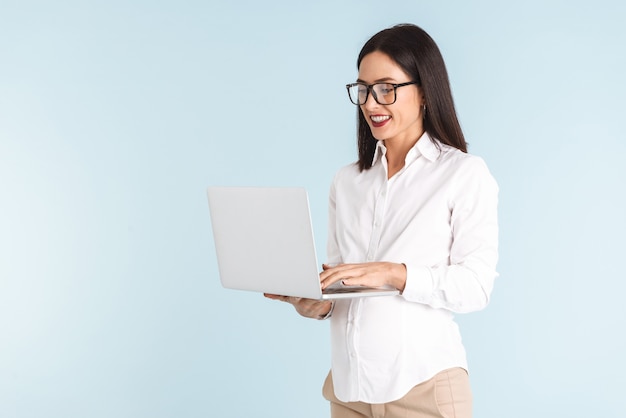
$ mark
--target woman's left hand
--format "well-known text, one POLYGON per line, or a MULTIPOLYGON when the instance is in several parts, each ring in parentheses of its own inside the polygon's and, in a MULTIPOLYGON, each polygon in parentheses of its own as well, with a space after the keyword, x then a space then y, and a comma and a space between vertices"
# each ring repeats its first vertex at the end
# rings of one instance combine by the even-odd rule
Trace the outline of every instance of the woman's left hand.
POLYGON ((406 283, 406 266, 403 264, 387 262, 369 262, 371 263, 343 264, 331 267, 327 265, 323 265, 323 271, 320 275, 322 289, 326 288, 334 283, 341 281, 345 286, 358 286, 379 287, 389 285, 401 292, 403 291, 406 283))
POLYGON ((304 317, 320 319, 324 318, 328 314, 332 308, 332 302, 327 300, 308 299, 306 298, 286 296, 273 294, 264 293, 264 296, 270 299, 283 301, 292 304, 298 313, 304 317))

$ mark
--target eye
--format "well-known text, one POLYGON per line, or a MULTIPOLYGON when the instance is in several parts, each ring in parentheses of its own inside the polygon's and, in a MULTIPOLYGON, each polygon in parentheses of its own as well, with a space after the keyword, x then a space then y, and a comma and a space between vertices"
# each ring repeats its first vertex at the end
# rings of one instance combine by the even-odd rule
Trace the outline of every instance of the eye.
POLYGON ((394 88, 392 84, 384 83, 380 83, 382 84, 376 84, 374 85, 374 89, 377 95, 382 97, 387 96, 393 96, 394 90, 394 88))
POLYGON ((379 89, 380 93, 384 95, 387 95, 392 93, 394 89, 392 85, 388 84, 383 84, 385 85, 381 85, 379 89))

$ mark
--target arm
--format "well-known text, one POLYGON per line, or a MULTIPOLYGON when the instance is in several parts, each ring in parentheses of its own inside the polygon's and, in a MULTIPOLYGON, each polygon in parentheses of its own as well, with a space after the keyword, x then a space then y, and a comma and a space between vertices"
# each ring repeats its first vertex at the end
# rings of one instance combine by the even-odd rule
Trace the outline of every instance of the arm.
POLYGON ((479 310, 487 305, 497 273, 495 269, 498 257, 498 228, 497 217, 498 187, 482 160, 474 160, 474 163, 457 172, 450 203, 451 215, 450 221, 453 237, 448 263, 435 266, 421 266, 406 262, 407 278, 403 296, 407 300, 426 304, 436 308, 442 308, 461 313, 479 310))

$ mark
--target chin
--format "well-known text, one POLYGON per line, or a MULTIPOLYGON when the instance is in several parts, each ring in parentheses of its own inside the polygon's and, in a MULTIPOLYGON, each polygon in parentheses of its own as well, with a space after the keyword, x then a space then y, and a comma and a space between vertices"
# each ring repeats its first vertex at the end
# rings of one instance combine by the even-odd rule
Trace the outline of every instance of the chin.
POLYGON ((373 137, 377 140, 382 141, 386 140, 388 137, 388 135, 383 135, 379 128, 372 128, 370 125, 370 132, 371 132, 373 137))

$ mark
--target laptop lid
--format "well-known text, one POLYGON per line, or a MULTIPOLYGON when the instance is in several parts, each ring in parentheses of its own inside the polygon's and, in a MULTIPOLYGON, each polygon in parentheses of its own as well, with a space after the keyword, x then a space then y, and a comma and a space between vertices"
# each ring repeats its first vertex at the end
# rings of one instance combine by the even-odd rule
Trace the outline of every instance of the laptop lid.
POLYGON ((320 264, 317 259, 307 193, 304 188, 256 188, 234 187, 208 187, 207 192, 221 284, 227 288, 317 299, 342 297, 371 296, 398 294, 398 292, 385 289, 369 289, 358 287, 341 288, 331 295, 322 294, 319 279, 320 264))

